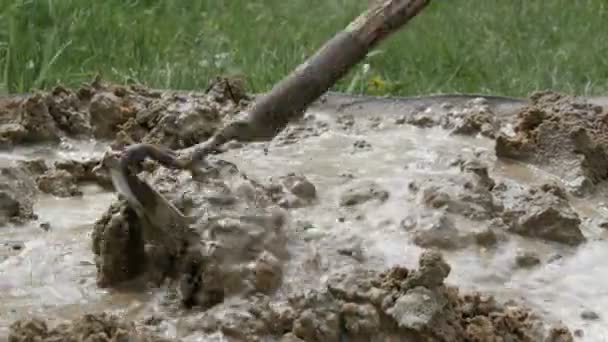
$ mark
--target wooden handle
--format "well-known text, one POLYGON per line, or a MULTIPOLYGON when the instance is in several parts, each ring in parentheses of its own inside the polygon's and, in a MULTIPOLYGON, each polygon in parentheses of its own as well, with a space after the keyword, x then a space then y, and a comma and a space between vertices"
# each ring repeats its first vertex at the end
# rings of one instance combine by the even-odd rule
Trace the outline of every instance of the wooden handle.
POLYGON ((258 99, 254 104, 245 120, 230 123, 208 141, 200 145, 199 151, 193 154, 193 159, 203 158, 206 153, 231 140, 246 142, 272 140, 291 121, 302 113, 332 87, 366 56, 371 49, 384 39, 401 28, 429 4, 431 0, 387 0, 378 3, 359 16, 344 29, 327 42, 312 56, 272 88, 270 92, 258 99))

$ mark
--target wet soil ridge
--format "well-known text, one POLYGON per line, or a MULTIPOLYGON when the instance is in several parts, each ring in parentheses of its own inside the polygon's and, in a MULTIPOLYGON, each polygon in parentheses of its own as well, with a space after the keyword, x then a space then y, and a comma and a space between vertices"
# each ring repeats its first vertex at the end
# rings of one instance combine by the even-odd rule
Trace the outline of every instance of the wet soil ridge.
POLYGON ((558 176, 568 183, 573 190, 575 194, 584 195, 593 191, 594 186, 608 178, 608 157, 606 144, 608 140, 608 112, 600 106, 588 103, 582 99, 549 91, 535 93, 530 96, 531 104, 517 114, 514 136, 503 134, 497 137, 495 149, 497 157, 515 159, 538 166, 558 176))
POLYGON ((154 91, 137 86, 122 86, 105 83, 98 79, 75 90, 68 89, 58 86, 49 92, 41 92, 31 95, 19 97, 5 97, 0 99, 0 148, 5 149, 24 144, 47 143, 59 143, 63 138, 113 140, 115 146, 139 142, 157 143, 176 149, 187 147, 205 140, 210 137, 223 120, 247 104, 249 100, 242 87, 243 83, 231 78, 218 78, 211 83, 206 93, 190 94, 154 91))
MULTIPOLYGON (((331 274, 325 286, 317 290, 304 290, 290 293, 286 300, 277 301, 264 294, 255 294, 245 301, 239 300, 216 306, 185 318, 182 323, 184 337, 196 332, 208 336, 219 331, 231 341, 299 341, 314 342, 367 341, 524 341, 542 341, 551 342, 574 341, 568 330, 560 326, 551 327, 544 324, 532 312, 516 305, 500 305, 492 298, 478 293, 460 294, 457 288, 443 284, 451 269, 438 251, 428 250, 420 256, 418 268, 413 270, 397 266, 382 272, 361 267, 331 274)), ((55 341, 59 338, 66 341, 80 341, 95 336, 95 341, 115 341, 120 337, 130 341, 165 341, 153 333, 165 317, 151 317, 135 322, 127 322, 106 314, 88 314, 77 320, 50 329, 44 321, 34 318, 18 321, 12 324, 9 341, 55 341)))

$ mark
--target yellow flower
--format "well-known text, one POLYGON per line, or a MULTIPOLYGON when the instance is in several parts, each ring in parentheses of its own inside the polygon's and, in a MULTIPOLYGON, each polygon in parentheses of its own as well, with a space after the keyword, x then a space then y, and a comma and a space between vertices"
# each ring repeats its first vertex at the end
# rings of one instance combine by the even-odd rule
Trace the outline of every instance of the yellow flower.
POLYGON ((387 82, 384 80, 379 76, 373 76, 375 77, 371 78, 368 84, 368 86, 372 89, 376 91, 383 91, 387 86, 387 82))

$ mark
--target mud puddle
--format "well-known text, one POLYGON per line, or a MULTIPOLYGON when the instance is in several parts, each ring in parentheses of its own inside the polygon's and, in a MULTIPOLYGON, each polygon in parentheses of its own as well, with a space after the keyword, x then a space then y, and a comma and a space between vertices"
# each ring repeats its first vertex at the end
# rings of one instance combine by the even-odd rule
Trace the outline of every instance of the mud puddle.
MULTIPOLYGON (((395 265, 414 267, 423 249, 412 243, 410 234, 400 225, 400 220, 419 211, 420 204, 408 200, 408 183, 429 175, 448 176, 457 172, 449 165, 459 156, 465 158, 480 155, 491 167, 491 176, 497 180, 508 179, 524 184, 539 184, 560 179, 535 167, 511 161, 498 161, 493 154, 493 141, 478 137, 456 137, 439 128, 421 129, 409 126, 373 130, 362 135, 331 133, 286 147, 271 147, 266 157, 262 148, 245 148, 242 153, 225 155, 226 159, 237 164, 248 173, 263 178, 276 173, 279 167, 284 172, 304 173, 320 190, 321 202, 327 204, 320 208, 295 209, 292 213, 296 219, 311 223, 314 227, 310 241, 318 250, 335 249, 337 243, 346 244, 353 240, 361 242, 369 263, 381 269, 395 265), (374 205, 360 211, 365 219, 340 220, 347 214, 337 204, 343 191, 344 173, 354 176, 356 180, 373 181, 390 192, 390 197, 380 208, 374 205), (357 151, 356 142, 363 139, 371 145, 370 151, 357 151)), ((608 327, 600 322, 591 322, 580 317, 582 312, 593 311, 605 318, 608 298, 605 288, 608 284, 608 265, 601 261, 608 256, 607 233, 590 222, 594 219, 605 220, 607 212, 597 206, 597 198, 573 200, 574 205, 590 221, 583 229, 592 241, 574 249, 550 243, 517 237, 493 250, 477 247, 445 253, 447 261, 454 267, 447 281, 459 285, 461 289, 476 290, 493 294, 505 301, 516 300, 526 303, 552 319, 564 321, 573 330, 580 328, 585 332, 584 341, 608 341, 608 327), (516 256, 521 251, 534 252, 541 260, 539 266, 530 270, 515 267, 516 256)), ((292 280, 295 284, 302 281, 295 273, 292 280)), ((329 117, 333 113, 317 113, 329 117)))
MULTIPOLYGON (((558 173, 549 174, 539 166, 496 158, 494 138, 503 132, 513 137, 513 114, 524 106, 524 102, 501 100, 504 107, 494 117, 480 110, 474 116, 439 118, 415 101, 392 106, 375 101, 350 106, 327 104, 312 108, 305 118, 270 144, 252 144, 223 153, 219 158, 234 163, 242 173, 263 182, 293 173, 305 176, 316 189, 316 204, 281 203, 288 210, 287 247, 289 254, 278 290, 270 296, 276 302, 286 301, 295 291, 317 290, 335 282, 334 273, 355 274, 358 267, 380 271, 399 266, 416 270, 427 248, 439 248, 451 267, 446 283, 460 287, 461 291, 478 291, 504 302, 514 301, 531 308, 549 322, 563 322, 582 341, 608 341, 607 314, 608 297, 604 293, 608 283, 608 243, 604 226, 608 210, 601 202, 604 192, 601 184, 595 194, 576 198, 559 187, 567 187, 558 173), (404 118, 402 113, 415 113, 404 118)), ((155 315, 164 317, 155 332, 167 338, 188 341, 219 340, 246 325, 235 312, 241 298, 226 298, 222 305, 209 310, 214 317, 223 317, 237 325, 223 328, 224 334, 206 326, 199 314, 166 305, 165 289, 137 291, 98 288, 96 281, 98 275, 91 247, 92 227, 116 200, 116 195, 93 185, 79 185, 81 196, 56 197, 45 193, 38 196, 32 210, 38 217, 20 226, 8 224, 0 228, 0 241, 4 249, 0 257, 0 300, 7 309, 0 312, 0 337, 7 336, 11 322, 36 315, 52 323, 81 317, 87 313, 116 312, 126 319, 152 322, 155 315)), ((51 163, 63 160, 98 158, 109 144, 66 139, 59 147, 17 147, 0 155, 3 168, 16 162, 41 158, 51 163)), ((141 120, 150 139, 183 149, 196 133, 179 131, 180 125, 190 125, 191 116, 171 123, 179 128, 174 131, 155 129, 149 111, 145 114, 141 120)), ((294 323, 294 331, 305 341, 323 340, 318 330, 316 337, 305 337, 307 329, 294 323)), ((450 111, 455 104, 444 98, 436 112, 450 111)), ((144 136, 139 127, 126 125, 132 137, 144 136)), ((120 90, 120 98, 127 103, 138 96, 120 90)), ((200 109, 193 114, 211 117, 216 125, 219 118, 200 109)), ((182 106, 189 111, 208 100, 195 97, 194 106, 182 106)), ((178 103, 192 100, 178 97, 178 103)))

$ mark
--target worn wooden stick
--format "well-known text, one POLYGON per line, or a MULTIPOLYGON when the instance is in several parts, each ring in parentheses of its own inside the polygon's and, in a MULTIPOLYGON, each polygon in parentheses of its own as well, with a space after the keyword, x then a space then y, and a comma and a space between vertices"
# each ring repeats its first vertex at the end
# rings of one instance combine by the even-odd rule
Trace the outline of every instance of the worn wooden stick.
POLYGON ((191 157, 193 161, 203 160, 208 153, 215 150, 228 141, 235 140, 243 142, 266 141, 272 140, 291 121, 302 113, 342 78, 358 63, 363 60, 369 51, 381 41, 402 27, 430 3, 430 0, 387 0, 379 2, 362 14, 320 48, 317 52, 285 78, 274 86, 270 92, 256 101, 245 119, 230 123, 207 141, 195 147, 191 157))
POLYGON ((399 29, 429 4, 430 0, 385 0, 378 3, 357 18, 320 48, 317 52, 280 82, 274 86, 270 92, 256 101, 248 115, 244 120, 232 122, 206 142, 195 147, 190 160, 178 160, 172 152, 147 144, 134 145, 127 149, 119 160, 108 164, 115 188, 126 198, 142 219, 146 219, 156 230, 151 229, 148 235, 169 237, 173 234, 159 234, 175 225, 184 226, 193 220, 185 216, 145 182, 140 180, 130 166, 139 164, 146 158, 153 158, 168 167, 189 168, 195 173, 207 154, 230 140, 246 142, 271 140, 296 117, 326 92, 351 69, 366 56, 369 51, 381 41, 399 29))

